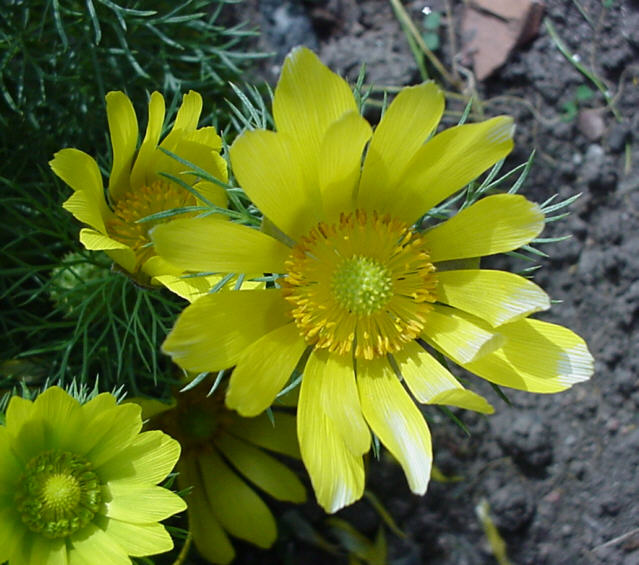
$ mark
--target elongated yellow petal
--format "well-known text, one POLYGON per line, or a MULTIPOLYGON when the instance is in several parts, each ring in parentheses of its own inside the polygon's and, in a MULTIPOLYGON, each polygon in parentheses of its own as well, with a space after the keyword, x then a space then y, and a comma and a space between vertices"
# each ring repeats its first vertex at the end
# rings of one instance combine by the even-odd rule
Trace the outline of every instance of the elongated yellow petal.
POLYGON ((112 259, 126 270, 130 272, 134 272, 136 265, 136 259, 135 252, 129 247, 94 230, 85 228, 80 231, 79 239, 84 246, 90 250, 104 250, 112 259))
POLYGON ((419 150, 405 169, 396 191, 399 196, 393 206, 393 212, 410 224, 433 207, 461 188, 508 154, 513 148, 512 136, 514 129, 512 117, 501 116, 479 123, 462 125, 447 129, 438 134, 419 150))
POLYGON ((109 182, 109 192, 112 200, 116 202, 119 198, 130 186, 130 175, 138 140, 138 124, 133 106, 129 98, 122 92, 109 92, 106 96, 107 114, 111 139, 113 158, 113 162, 109 182))
POLYGON ((86 421, 85 434, 75 443, 79 453, 86 453, 94 466, 98 467, 108 461, 131 443, 140 431, 142 426, 141 409, 137 404, 122 404, 97 416, 93 421, 86 421))
POLYGON ((299 503, 304 502, 306 498, 306 493, 303 485, 298 478, 296 474, 285 465, 248 443, 227 434, 223 434, 216 440, 216 444, 229 462, 254 484, 275 498, 281 500, 299 503))
POLYGON ((248 346, 267 333, 289 322, 287 304, 278 289, 221 292, 204 296, 186 308, 179 317, 173 329, 162 346, 163 351, 171 356, 178 365, 192 371, 217 371, 234 365, 248 346))
POLYGON ((399 462, 405 472, 411 491, 417 494, 424 494, 428 485, 432 460, 432 452, 430 432, 422 415, 401 384, 386 359, 380 358, 369 361, 359 360, 357 366, 358 371, 357 380, 363 413, 372 430, 384 445, 399 462))
POLYGON ((305 179, 304 172, 309 156, 298 151, 294 140, 290 135, 261 130, 246 132, 237 138, 229 150, 233 171, 241 186, 259 209, 281 230, 294 239, 310 230, 321 218, 321 202, 317 176, 313 179, 305 179))
POLYGON ((372 131, 369 123, 356 112, 352 111, 344 115, 338 120, 332 123, 323 139, 320 150, 319 182, 325 218, 329 221, 338 218, 340 213, 348 213, 355 209, 355 193, 360 174, 362 154, 365 145, 371 135, 372 131))
POLYGON ((437 300, 444 303, 472 314, 485 320, 493 326, 497 326, 523 318, 535 312, 550 309, 550 299, 542 289, 532 282, 520 276, 508 272, 480 269, 442 271, 438 273, 437 300))
POLYGON ((131 187, 137 189, 154 181, 153 177, 150 162, 157 147, 162 130, 165 114, 165 102, 163 96, 158 92, 153 92, 150 98, 148 108, 148 122, 144 138, 142 142, 136 159, 131 172, 130 181, 131 187))
POLYGON ((307 388, 310 394, 314 394, 317 402, 319 402, 321 411, 331 420, 337 433, 341 434, 347 448, 356 456, 366 453, 370 448, 370 432, 362 414, 355 378, 353 362, 350 357, 330 354, 325 350, 314 349, 309 358, 304 373, 303 379, 309 381, 307 388))
POLYGON ((435 358, 416 342, 410 342, 399 352, 393 355, 401 374, 410 390, 417 400, 422 403, 451 405, 483 413, 491 413, 495 410, 483 397, 471 391, 464 389, 457 379, 439 362, 435 358))
POLYGON ((226 398, 226 405, 246 417, 258 415, 272 404, 276 396, 282 389, 289 379, 299 360, 307 347, 306 341, 300 336, 295 323, 290 323, 276 329, 260 338, 248 347, 238 360, 230 380, 226 398))
POLYGON ((442 305, 434 305, 434 309, 428 313, 425 327, 421 336, 431 345, 445 354, 459 364, 465 363, 479 358, 493 351, 502 345, 503 339, 500 333, 495 332, 484 322, 462 311, 442 305))
POLYGON ((230 222, 223 222, 210 217, 203 218, 180 219, 156 226, 151 232, 151 238, 159 255, 173 265, 187 270, 209 272, 251 273, 270 272, 280 273, 285 271, 285 262, 291 250, 275 239, 251 228, 230 222))
POLYGON ((501 194, 483 198, 446 221, 425 233, 424 237, 430 254, 431 261, 435 262, 490 255, 513 250, 529 242, 542 231, 544 224, 544 216, 538 205, 526 200, 523 196, 511 194, 501 194))
POLYGON ((275 92, 273 104, 273 116, 278 131, 293 134, 300 145, 310 153, 318 154, 322 139, 330 124, 349 111, 356 111, 357 107, 351 90, 346 81, 328 69, 313 52, 303 46, 293 50, 286 58, 275 92))
POLYGON ((14 490, 17 482, 22 473, 20 464, 10 446, 10 437, 6 427, 0 426, 0 459, 3 463, 0 467, 0 496, 7 493, 15 494, 14 490))
POLYGON ((41 564, 52 565, 68 565, 68 560, 67 556, 68 554, 66 543, 64 539, 48 539, 38 535, 34 535, 32 539, 30 560, 28 565, 37 565, 41 564))
POLYGON ((101 213, 99 203, 94 200, 88 191, 81 190, 76 192, 64 202, 62 206, 76 218, 81 222, 88 225, 103 234, 106 234, 104 219, 101 213))
POLYGON ((105 502, 105 515, 108 517, 139 524, 146 524, 159 521, 186 509, 187 505, 185 501, 175 493, 162 487, 150 485, 146 486, 128 481, 115 480, 107 483, 103 488, 103 498, 105 502))
POLYGON ((300 454, 296 431, 296 418, 292 415, 273 410, 274 425, 266 414, 252 418, 243 418, 232 413, 228 416, 233 420, 227 428, 228 432, 234 436, 263 448, 299 459, 300 454))
POLYGON ((582 338, 570 330, 562 326, 532 319, 524 319, 498 328, 505 338, 503 346, 494 352, 470 363, 464 365, 468 370, 496 384, 537 393, 551 393, 564 390, 576 383, 589 379, 593 372, 593 360, 582 338))
POLYGON ((108 519, 104 526, 104 530, 128 555, 135 556, 142 556, 153 555, 170 551, 174 546, 172 538, 163 525, 157 523, 141 524, 134 524, 114 519, 108 519))
POLYGON ((180 489, 191 488, 191 492, 187 497, 188 505, 189 527, 193 537, 194 544, 203 557, 212 563, 225 565, 231 562, 236 555, 227 535, 222 528, 212 508, 211 502, 206 495, 203 485, 203 481, 196 458, 192 456, 188 456, 181 461, 178 467, 178 485, 180 489))
MULTIPOLYGON (((396 188, 407 165, 438 124, 444 109, 444 95, 433 81, 423 84, 402 89, 390 105, 376 129, 368 149, 362 172, 358 206, 385 213, 395 213, 395 206, 402 196, 396 188)), ((421 187, 422 191, 428 190, 429 186, 426 184, 421 187)))
POLYGON ((48 162, 54 172, 59 177, 75 191, 85 191, 88 193, 87 200, 93 202, 97 207, 101 216, 107 217, 109 210, 105 198, 102 178, 98 166, 94 159, 82 151, 72 148, 66 148, 54 154, 54 159, 48 162))
MULTIPOLYGON (((0 529, 0 562, 5 563, 14 552, 20 542, 21 538, 24 533, 25 528, 17 511, 13 502, 13 496, 11 496, 11 504, 3 504, 0 508, 0 522, 3 526, 0 529)), ((15 495, 15 491, 10 494, 15 495)))
POLYGON ((190 90, 189 92, 183 95, 182 103, 178 111, 172 130, 172 132, 176 132, 180 130, 187 132, 193 131, 197 126, 201 113, 203 104, 201 95, 197 91, 190 90))
POLYGON ((67 543, 70 547, 69 554, 73 551, 78 553, 77 559, 79 563, 108 563, 111 565, 131 565, 131 561, 122 547, 104 531, 100 528, 93 524, 89 524, 88 526, 80 530, 73 535, 67 543))
POLYGON ((321 381, 312 371, 306 374, 302 380, 297 413, 297 426, 302 458, 310 477, 318 503, 327 512, 332 513, 357 500, 362 496, 364 488, 364 468, 361 455, 356 455, 346 446, 342 432, 323 411, 321 400, 321 381))
POLYGON ((159 430, 153 430, 139 434, 131 444, 96 470, 104 481, 127 480, 133 480, 140 483, 157 484, 166 478, 175 465, 179 457, 181 448, 178 442, 159 430))
POLYGON ((250 542, 262 548, 269 548, 275 540, 277 534, 275 521, 269 509, 259 496, 243 481, 235 474, 214 450, 200 454, 198 461, 203 484, 206 495, 214 513, 222 526, 232 535, 250 542))

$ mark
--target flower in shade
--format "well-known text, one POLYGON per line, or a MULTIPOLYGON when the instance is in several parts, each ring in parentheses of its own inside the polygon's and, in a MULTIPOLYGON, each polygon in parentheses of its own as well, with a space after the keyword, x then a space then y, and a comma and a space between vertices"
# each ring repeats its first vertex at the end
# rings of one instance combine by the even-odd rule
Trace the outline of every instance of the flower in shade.
POLYGON ((200 298, 184 310, 162 348, 181 366, 196 371, 213 371, 235 365, 226 397, 227 406, 248 417, 266 409, 297 367, 303 371, 297 416, 300 450, 320 505, 332 512, 361 497, 364 486, 363 454, 371 448, 371 430, 403 466, 411 491, 424 494, 428 484, 432 459, 430 433, 415 402, 445 404, 486 412, 493 410, 485 400, 467 389, 435 358, 441 355, 496 384, 536 392, 555 393, 591 376, 592 359, 583 340, 565 327, 529 318, 530 314, 549 308, 549 297, 531 281, 508 272, 479 268, 478 258, 513 250, 533 240, 543 229, 544 217, 539 207, 518 194, 502 194, 485 197, 429 229, 421 229, 421 217, 508 154, 512 147, 513 120, 503 116, 472 124, 464 124, 435 133, 444 109, 444 95, 433 82, 404 88, 391 103, 374 132, 359 112, 348 83, 325 67, 311 51, 299 47, 287 57, 274 95, 273 112, 277 131, 246 131, 230 147, 231 165, 241 186, 277 230, 262 232, 240 225, 203 219, 180 220, 156 228, 152 235, 158 253, 180 267, 203 271, 269 273, 281 275, 270 288, 213 294, 200 298))
POLYGON ((280 410, 272 410, 273 422, 265 414, 254 418, 243 418, 224 407, 224 393, 217 392, 207 397, 208 390, 201 386, 176 395, 171 406, 155 400, 136 399, 143 407, 144 416, 151 417, 149 427, 162 429, 178 439, 182 447, 182 454, 177 464, 179 489, 192 489, 187 497, 189 524, 195 546, 209 562, 223 564, 228 563, 236 556, 228 534, 265 548, 271 547, 277 536, 275 520, 267 505, 246 481, 250 482, 269 495, 279 500, 299 503, 306 499, 305 489, 299 479, 287 466, 266 453, 263 449, 299 458, 294 416, 280 410))
POLYGON ((117 405, 113 395, 104 392, 83 405, 58 387, 51 387, 32 401, 16 397, 11 398, 7 411, 5 425, 0 426, 0 564, 8 561, 10 565, 104 565, 131 565, 130 556, 154 555, 173 549, 172 539, 160 521, 186 508, 185 501, 175 493, 156 485, 169 474, 179 457, 180 447, 176 441, 160 431, 140 432, 142 425, 140 406, 134 405, 117 405))
POLYGON ((178 177, 207 201, 223 208, 228 203, 222 187, 187 173, 192 169, 161 150, 166 150, 204 170, 221 181, 227 181, 226 163, 220 155, 221 140, 214 127, 197 128, 202 108, 202 100, 199 93, 191 91, 184 96, 170 132, 159 142, 165 119, 165 102, 161 94, 154 91, 149 101, 147 130, 138 148, 138 122, 130 99, 123 92, 110 92, 105 96, 113 157, 106 198, 100 171, 94 159, 80 150, 68 147, 56 153, 50 165, 54 172, 74 190, 74 194, 62 205, 79 220, 90 227, 80 230, 80 240, 87 249, 104 251, 140 284, 161 283, 187 297, 209 289, 211 283, 204 277, 181 279, 182 271, 157 257, 147 234, 154 225, 167 221, 170 217, 140 222, 143 218, 169 210, 202 204, 199 198, 180 185, 159 173, 178 177))

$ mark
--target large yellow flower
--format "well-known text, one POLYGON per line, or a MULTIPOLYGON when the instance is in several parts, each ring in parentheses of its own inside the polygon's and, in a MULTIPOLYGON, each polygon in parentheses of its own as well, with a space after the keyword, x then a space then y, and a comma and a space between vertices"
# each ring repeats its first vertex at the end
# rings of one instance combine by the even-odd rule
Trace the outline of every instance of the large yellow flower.
POLYGON ((430 435, 422 415, 404 386, 421 403, 445 403, 485 412, 493 410, 484 399, 467 390, 433 357, 437 352, 494 383, 535 392, 557 392, 591 376, 592 359, 583 340, 566 328, 527 317, 550 306, 547 295, 531 281, 507 272, 461 267, 459 261, 509 251, 533 240, 543 228, 544 218, 538 206, 515 194, 490 195, 426 231, 419 230, 419 218, 511 151, 513 125, 510 117, 497 117, 480 123, 457 126, 433 135, 443 112, 444 96, 433 82, 403 89, 391 104, 374 132, 358 111, 348 84, 321 64, 312 52, 300 47, 287 58, 274 96, 273 111, 277 131, 250 131, 237 138, 231 149, 231 165, 242 187, 276 229, 273 236, 241 225, 200 219, 181 220, 156 228, 152 236, 158 253, 183 268, 207 271, 281 273, 272 288, 206 295, 184 310, 163 346, 178 364, 194 371, 214 371, 235 365, 225 403, 247 417, 267 408, 297 367, 303 371, 297 425, 301 453, 321 506, 332 512, 361 497, 364 485, 363 454, 370 449, 372 431, 402 465, 413 493, 426 492, 432 459, 430 435))
POLYGON ((278 500, 301 503, 307 498, 304 486, 293 472, 281 462, 267 454, 263 448, 294 457, 299 458, 294 416, 281 410, 273 410, 273 423, 265 414, 251 419, 243 418, 224 407, 224 392, 218 391, 208 396, 208 387, 199 386, 189 391, 178 393, 173 404, 167 405, 155 400, 137 399, 143 408, 143 415, 150 418, 149 427, 162 429, 177 439, 182 447, 182 454, 177 466, 179 489, 190 489, 188 500, 189 527, 197 550, 211 563, 226 564, 234 559, 235 553, 228 534, 245 540, 263 548, 268 548, 275 542, 277 532, 275 520, 267 505, 243 478, 278 500))
POLYGON ((79 220, 91 227, 80 230, 80 240, 87 249, 104 251, 140 284, 161 283, 188 297, 208 289, 211 283, 204 278, 180 279, 181 271, 156 256, 148 235, 149 230, 163 220, 136 223, 142 218, 168 210, 201 204, 198 198, 178 184, 158 174, 166 173, 180 178, 211 203, 224 208, 227 202, 224 190, 216 184, 205 182, 189 172, 190 168, 163 152, 160 148, 167 150, 203 169, 223 182, 227 180, 226 163, 219 153, 222 141, 213 127, 196 128, 203 108, 200 93, 191 91, 184 96, 171 131, 159 142, 165 119, 165 102, 161 94, 155 91, 149 99, 148 124, 144 138, 138 149, 138 122, 130 99, 123 92, 109 92, 106 97, 107 113, 112 147, 113 161, 108 187, 107 200, 98 166, 94 159, 80 150, 69 148, 57 152, 50 164, 54 172, 76 192, 62 205, 79 220))

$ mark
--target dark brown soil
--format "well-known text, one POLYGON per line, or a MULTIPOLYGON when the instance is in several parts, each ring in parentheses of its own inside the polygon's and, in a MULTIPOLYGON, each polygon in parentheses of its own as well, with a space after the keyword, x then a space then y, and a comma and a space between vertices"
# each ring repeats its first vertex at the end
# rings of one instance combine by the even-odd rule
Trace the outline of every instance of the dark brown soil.
MULTIPOLYGON (((474 510, 483 497, 490 502, 492 516, 507 545, 509 558, 516 565, 639 565, 639 141, 634 137, 639 125, 639 3, 629 0, 548 0, 545 14, 569 49, 607 84, 620 116, 616 120, 601 94, 560 52, 543 24, 536 39, 514 52, 504 67, 477 87, 487 114, 509 113, 517 119, 516 147, 509 164, 524 162, 533 148, 538 153, 523 193, 540 203, 556 192, 563 198, 582 192, 568 219, 548 225, 544 236, 571 234, 570 240, 544 247, 550 256, 534 277, 559 302, 544 319, 567 325, 586 339, 596 360, 596 376, 562 394, 543 396, 508 390, 510 407, 477 378, 472 385, 489 397, 498 410, 493 417, 459 414, 472 434, 470 438, 433 407, 424 409, 433 431, 436 464, 446 474, 463 476, 459 483, 432 483, 424 498, 410 495, 400 468, 384 459, 369 464, 369 487, 381 499, 407 537, 402 539, 387 531, 390 564, 487 565, 495 563, 474 510), (599 136, 586 137, 583 122, 569 109, 581 84, 592 90, 591 98, 579 102, 579 109, 599 108, 604 127, 599 136)), ((319 0, 303 2, 265 0, 253 3, 255 20, 262 28, 261 48, 278 53, 263 69, 273 81, 282 58, 291 46, 302 43, 314 48, 328 65, 354 80, 362 62, 367 62, 368 78, 373 84, 401 86, 421 80, 404 36, 386 0, 319 0)), ((240 551, 239 563, 347 563, 347 557, 332 556, 296 539, 288 522, 281 526, 285 538, 268 554, 256 554, 247 548, 240 551)), ((365 500, 340 513, 364 533, 373 537, 380 520, 365 500)), ((299 513, 321 531, 326 517, 310 505, 299 513)), ((445 26, 440 29, 440 56, 449 69, 452 60, 445 26)), ((423 2, 404 2, 417 23, 423 2)), ((458 33, 463 3, 454 1, 454 26, 458 33)), ((432 0, 428 6, 445 14, 445 0, 432 0)))

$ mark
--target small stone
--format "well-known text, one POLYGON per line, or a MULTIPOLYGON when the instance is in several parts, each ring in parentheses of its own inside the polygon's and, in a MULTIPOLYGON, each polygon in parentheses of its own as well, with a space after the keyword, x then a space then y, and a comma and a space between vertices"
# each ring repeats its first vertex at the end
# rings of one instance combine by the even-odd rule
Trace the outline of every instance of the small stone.
POLYGON ((604 113, 606 109, 600 108, 592 108, 590 109, 584 109, 580 110, 577 119, 577 126, 581 133, 591 141, 597 141, 602 137, 605 130, 604 113))
POLYGON ((484 80, 504 64, 515 48, 526 43, 537 35, 544 9, 544 5, 538 0, 475 0, 465 7, 462 18, 462 36, 463 46, 462 53, 465 59, 472 63, 478 80, 484 80))
POLYGON ((510 454, 515 462, 525 469, 535 472, 538 472, 551 463, 553 457, 552 448, 552 441, 547 427, 532 413, 518 413, 513 422, 513 415, 504 413, 504 416, 493 418, 497 440, 506 453, 510 454))

